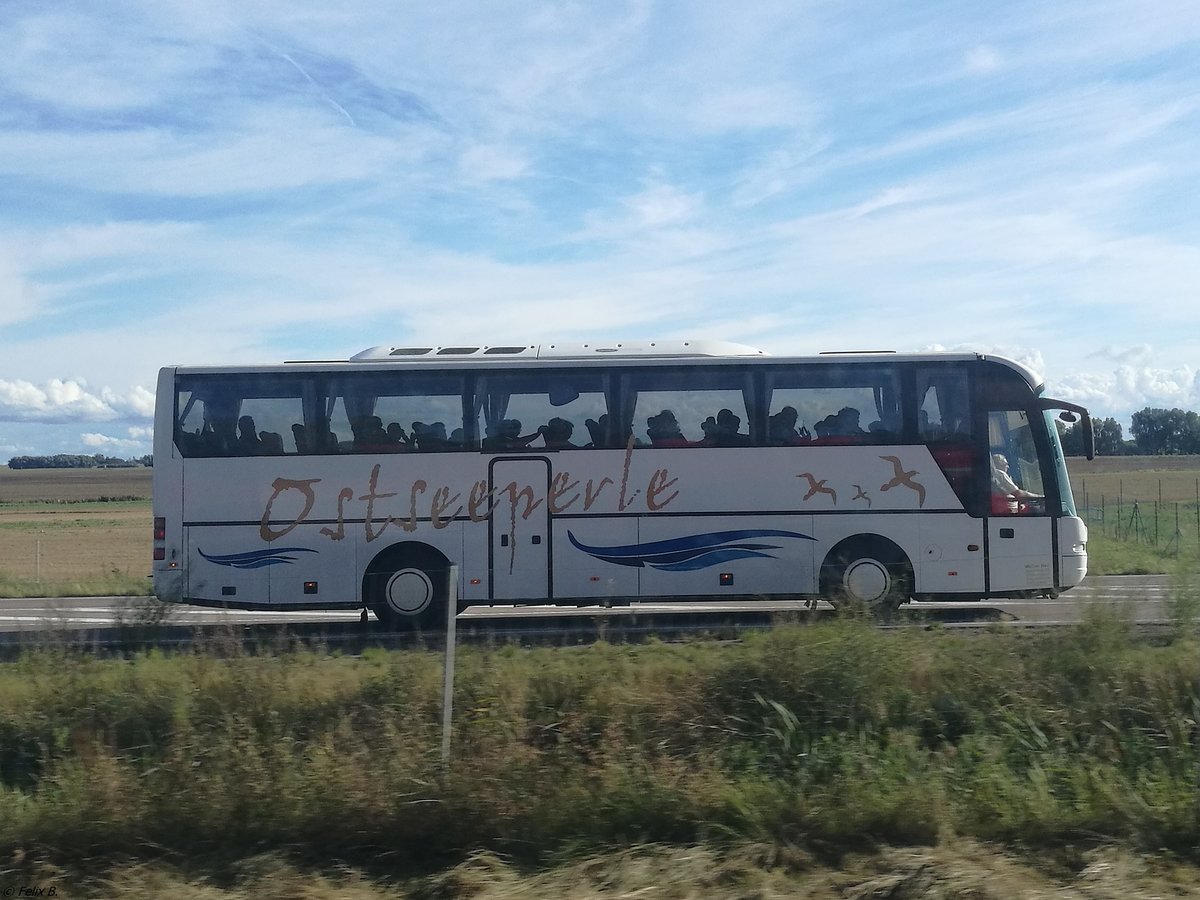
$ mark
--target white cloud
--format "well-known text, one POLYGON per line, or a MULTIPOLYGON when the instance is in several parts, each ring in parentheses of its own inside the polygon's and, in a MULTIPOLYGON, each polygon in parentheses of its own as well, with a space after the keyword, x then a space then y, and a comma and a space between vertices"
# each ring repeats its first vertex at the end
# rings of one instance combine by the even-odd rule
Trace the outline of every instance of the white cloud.
POLYGON ((112 456, 144 455, 150 452, 150 444, 146 439, 136 438, 120 438, 98 433, 81 433, 80 438, 81 443, 88 448, 112 456))
POLYGON ((151 418, 153 413, 153 394, 142 388, 134 388, 122 395, 105 387, 98 392, 89 388, 85 381, 52 379, 39 386, 24 380, 10 381, 0 379, 0 421, 59 423, 75 421, 107 421, 125 418, 151 418))

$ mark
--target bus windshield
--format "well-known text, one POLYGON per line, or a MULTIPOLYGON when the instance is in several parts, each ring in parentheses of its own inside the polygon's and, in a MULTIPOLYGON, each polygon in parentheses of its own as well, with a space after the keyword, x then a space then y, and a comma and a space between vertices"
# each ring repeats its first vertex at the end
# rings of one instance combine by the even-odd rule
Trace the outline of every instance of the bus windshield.
POLYGON ((1077 513, 1058 429, 1056 424, 1057 418, 1056 412, 1052 410, 1043 410, 1046 423, 1046 432, 1048 436, 1051 450, 1051 460, 1053 464, 1061 506, 1059 511, 1062 515, 1075 517, 1077 513))

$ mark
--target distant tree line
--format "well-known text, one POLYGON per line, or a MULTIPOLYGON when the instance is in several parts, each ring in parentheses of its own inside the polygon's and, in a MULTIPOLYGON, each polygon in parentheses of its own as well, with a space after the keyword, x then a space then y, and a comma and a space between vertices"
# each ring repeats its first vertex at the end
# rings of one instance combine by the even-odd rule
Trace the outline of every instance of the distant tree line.
MULTIPOLYGON (((1127 455, 1189 455, 1200 454, 1200 416, 1196 412, 1177 409, 1145 408, 1133 414, 1131 421, 1131 440, 1124 439, 1121 425, 1111 418, 1092 420, 1096 454, 1102 456, 1127 455)), ((1070 456, 1082 456, 1084 452, 1081 422, 1068 426, 1060 426, 1064 452, 1070 456)))
POLYGON ((152 465, 152 457, 148 455, 132 459, 127 459, 107 456, 103 454, 88 455, 78 454, 57 454, 48 456, 17 456, 10 459, 7 466, 12 469, 54 468, 62 469, 133 467, 152 465))

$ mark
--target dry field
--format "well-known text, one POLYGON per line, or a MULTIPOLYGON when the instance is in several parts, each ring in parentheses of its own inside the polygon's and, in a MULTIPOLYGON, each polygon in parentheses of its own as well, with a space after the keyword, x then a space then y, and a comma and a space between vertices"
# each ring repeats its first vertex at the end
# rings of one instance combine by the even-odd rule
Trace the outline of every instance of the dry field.
POLYGON ((1118 497, 1122 497, 1126 503, 1136 500, 1146 503, 1160 500, 1165 503, 1196 502, 1200 488, 1200 456, 1125 456, 1121 457, 1099 457, 1091 461, 1080 458, 1069 458, 1067 463, 1076 502, 1083 505, 1087 496, 1087 505, 1096 506, 1100 504, 1099 497, 1104 497, 1109 505, 1115 505, 1118 497))
POLYGON ((0 466, 0 579, 32 584, 46 583, 55 585, 98 584, 144 579, 150 572, 151 517, 150 496, 151 469, 56 469, 12 470, 0 466))

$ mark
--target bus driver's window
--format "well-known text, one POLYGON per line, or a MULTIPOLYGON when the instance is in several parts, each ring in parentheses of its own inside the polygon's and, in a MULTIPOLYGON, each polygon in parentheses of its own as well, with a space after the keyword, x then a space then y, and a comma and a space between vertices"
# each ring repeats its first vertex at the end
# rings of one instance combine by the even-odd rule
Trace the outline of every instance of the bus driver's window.
POLYGON ((1044 490, 1038 458, 1028 415, 1022 410, 989 412, 989 463, 991 470, 991 514, 996 515, 1045 515, 1044 490))

